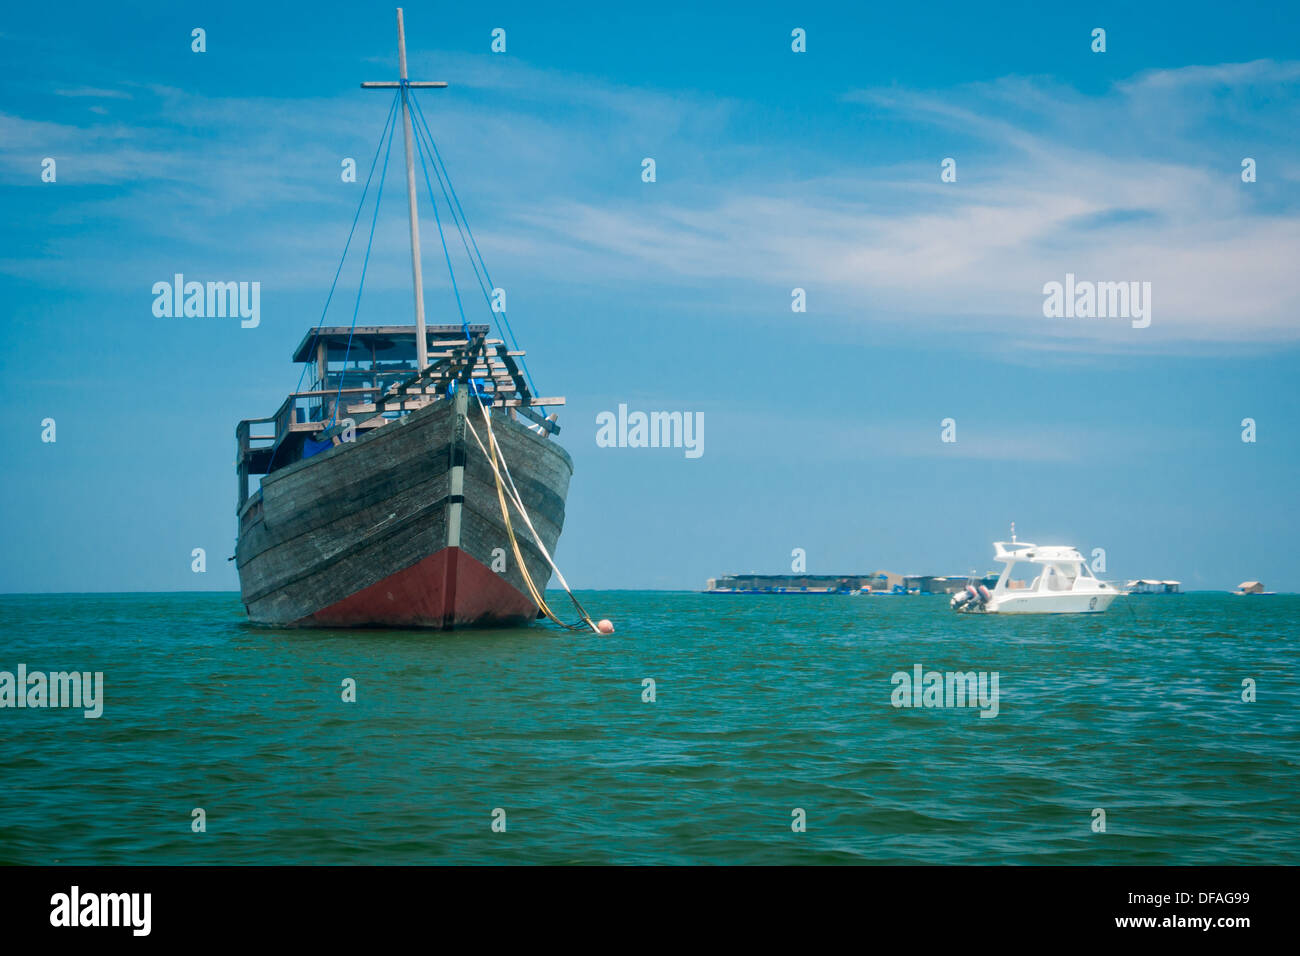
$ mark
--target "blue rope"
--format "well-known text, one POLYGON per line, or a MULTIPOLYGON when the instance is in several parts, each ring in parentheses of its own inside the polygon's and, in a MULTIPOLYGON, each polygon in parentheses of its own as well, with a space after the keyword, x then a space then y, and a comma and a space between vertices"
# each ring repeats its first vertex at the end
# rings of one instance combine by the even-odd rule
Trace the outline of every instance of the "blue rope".
MULTIPOLYGON (((450 196, 447 200, 450 209, 454 199, 453 218, 458 208, 461 218, 457 221, 458 231, 460 228, 460 221, 464 221, 464 231, 460 234, 464 244, 466 232, 482 267, 483 273, 489 286, 493 286, 485 262, 474 238, 466 216, 451 182, 449 174, 433 139, 426 120, 417 101, 416 110, 423 130, 436 161, 434 168, 445 198, 450 188, 450 196), (447 181, 444 186, 444 175, 447 181), (438 172, 441 165, 441 174, 438 172)), ((504 329, 508 332, 512 347, 517 348, 517 344, 505 313, 499 313, 504 319, 504 329)), ((487 298, 490 307, 490 292, 481 284, 481 288, 487 298)), ((467 244, 466 251, 469 256, 469 248, 467 244)), ((477 276, 477 266, 475 270, 477 276)))
MULTIPOLYGON (((449 207, 459 231, 461 220, 465 224, 461 236, 463 244, 467 233, 488 284, 486 288, 479 282, 490 309, 491 297, 487 287, 494 287, 484 259, 478 246, 442 158, 432 137, 430 129, 416 98, 412 95, 409 100, 414 103, 419 122, 417 129, 422 128, 436 161, 434 167, 445 196, 450 189, 449 207), (456 210, 460 211, 460 218, 456 221, 456 210), (444 175, 446 179, 446 185, 442 186, 444 175), (441 174, 437 171, 440 165, 442 169, 441 174)), ((498 325, 504 332, 513 349, 519 351, 518 344, 505 311, 492 314, 501 316, 498 325)), ((521 356, 520 363, 534 393, 539 393, 526 363, 521 356)), ((475 272, 477 278, 478 272, 476 267, 475 272)))
POLYGON ((437 206, 428 176, 428 170, 419 137, 417 137, 416 144, 422 170, 433 209, 446 264, 448 269, 462 325, 467 342, 470 340, 470 332, 464 311, 449 253, 437 206))
POLYGON ((349 336, 342 366, 331 425, 336 423, 338 410, 347 370, 346 364, 350 353, 350 348, 354 333, 374 236, 386 173, 391 151, 391 143, 396 124, 394 122, 389 130, 383 167, 377 191, 375 207, 362 266, 349 336))
MULTIPOLYGON (((379 157, 379 153, 383 149, 386 134, 391 139, 389 124, 394 122, 396 106, 399 96, 395 94, 374 156, 368 174, 348 236, 319 321, 308 349, 309 354, 319 338, 319 331, 324 322, 339 280, 341 272, 349 250, 379 157)), ((309 363, 304 363, 297 385, 294 389, 295 393, 301 391, 302 385, 309 363)), ((268 473, 273 464, 281 445, 277 443, 268 466, 268 473)), ((293 410, 289 412, 292 420, 293 410)))
MULTIPOLYGON (((437 162, 433 162, 434 175, 439 181, 441 191, 447 204, 465 251, 481 290, 490 305, 490 293, 484 283, 486 269, 481 275, 479 266, 470 250, 470 246, 466 239, 466 230, 461 227, 461 219, 457 217, 457 212, 452 199, 448 194, 447 186, 444 182, 445 170, 440 171, 437 162)), ((421 112, 419 119, 424 125, 416 124, 417 137, 423 142, 427 142, 433 156, 436 152, 436 146, 433 142, 421 112)), ((420 112, 417 102, 416 109, 420 112)))

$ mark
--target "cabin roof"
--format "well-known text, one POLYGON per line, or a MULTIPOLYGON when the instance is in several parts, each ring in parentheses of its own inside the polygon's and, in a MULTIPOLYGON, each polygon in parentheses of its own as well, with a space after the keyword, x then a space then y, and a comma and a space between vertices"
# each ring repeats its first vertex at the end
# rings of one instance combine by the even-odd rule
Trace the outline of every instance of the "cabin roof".
MULTIPOLYGON (((416 334, 415 325, 388 325, 384 326, 330 327, 309 328, 293 354, 293 362, 313 362, 317 359, 314 351, 316 340, 326 341, 327 346, 345 347, 350 337, 353 343, 382 343, 387 341, 408 338, 413 341, 416 334)), ((465 342, 464 327, 460 325, 430 325, 425 327, 428 342, 431 347, 465 342)), ((469 326, 471 334, 484 335, 490 330, 487 324, 473 324, 469 326)))
POLYGON ((1016 560, 1031 563, 1047 563, 1051 562, 1080 563, 1085 560, 1076 548, 1066 546, 1040 546, 1026 542, 995 542, 995 560, 1006 561, 1016 560))

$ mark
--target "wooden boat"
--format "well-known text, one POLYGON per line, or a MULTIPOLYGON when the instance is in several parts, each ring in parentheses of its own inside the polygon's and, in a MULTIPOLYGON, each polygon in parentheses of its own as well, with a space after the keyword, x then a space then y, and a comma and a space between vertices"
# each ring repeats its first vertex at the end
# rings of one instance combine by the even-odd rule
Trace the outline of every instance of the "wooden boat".
POLYGON ((235 554, 244 604, 253 623, 300 626, 372 626, 444 628, 524 624, 538 618, 539 606, 532 595, 544 590, 553 566, 550 560, 562 529, 573 460, 552 438, 560 430, 545 408, 565 404, 562 397, 536 397, 520 367, 524 353, 489 335, 488 325, 426 325, 421 275, 409 88, 446 85, 407 81, 402 11, 398 10, 400 82, 362 85, 399 90, 405 138, 416 324, 310 328, 292 358, 314 374, 308 390, 291 392, 272 417, 240 421, 237 427, 239 536, 235 554), (507 531, 504 501, 488 450, 494 440, 537 536, 507 531), (262 475, 259 489, 250 493, 249 478, 262 475))

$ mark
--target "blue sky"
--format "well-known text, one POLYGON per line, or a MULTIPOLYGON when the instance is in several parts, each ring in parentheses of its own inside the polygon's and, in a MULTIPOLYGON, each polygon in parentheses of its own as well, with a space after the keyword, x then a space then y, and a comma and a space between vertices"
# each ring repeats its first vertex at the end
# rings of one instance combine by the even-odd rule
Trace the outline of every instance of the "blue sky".
MULTIPOLYGON (((1300 418, 1296 391, 1300 295, 1300 16, 1291 4, 1097 4, 1054 11, 1039 5, 802 5, 543 9, 532 4, 406 5, 410 75, 452 84, 420 99, 542 393, 567 395, 561 440, 577 464, 558 558, 575 587, 695 588, 725 571, 788 570, 793 547, 806 549, 809 571, 961 572, 990 566, 991 544, 1014 519, 1022 539, 1107 549, 1107 577, 1178 577, 1190 588, 1225 588, 1254 577, 1279 590, 1300 590, 1296 495, 1300 418), (1042 285, 1069 274, 1096 281, 1151 281, 1152 321, 1044 318, 1042 285), (618 407, 704 413, 705 452, 597 447, 595 416, 618 407), (942 158, 957 159, 957 182, 940 183, 942 158), (494 27, 506 29, 507 53, 489 52, 494 27), (791 312, 792 288, 806 289, 808 312, 791 312), (957 420, 957 442, 940 442, 941 420, 957 420), (1107 30, 1107 52, 1090 51, 1092 28, 1107 30), (1242 157, 1256 159, 1257 182, 1241 182, 1242 157), (807 30, 807 53, 790 51, 793 28, 807 30), (656 159, 657 182, 641 182, 642 158, 656 159), (1240 441, 1245 417, 1257 421, 1258 441, 1240 441)), ((289 352, 319 317, 362 187, 339 180, 342 157, 369 164, 390 99, 357 83, 397 75, 391 4, 74 5, 9 9, 0 23, 0 394, 12 425, 5 446, 0 591, 234 589, 234 423, 271 413, 298 379, 289 352), (150 286, 180 271, 193 279, 260 281, 262 321, 154 318, 150 286), (207 574, 190 572, 193 547, 208 550, 207 574), (190 52, 192 28, 207 30, 207 52, 190 52), (57 443, 40 442, 43 418, 57 420, 57 443), (42 158, 56 158, 57 182, 41 182, 42 158)), ((398 139, 390 169, 359 321, 412 321, 398 139)), ((424 195, 426 304, 432 321, 455 321, 455 308, 424 195)), ((327 322, 349 323, 360 257, 350 257, 327 322)))

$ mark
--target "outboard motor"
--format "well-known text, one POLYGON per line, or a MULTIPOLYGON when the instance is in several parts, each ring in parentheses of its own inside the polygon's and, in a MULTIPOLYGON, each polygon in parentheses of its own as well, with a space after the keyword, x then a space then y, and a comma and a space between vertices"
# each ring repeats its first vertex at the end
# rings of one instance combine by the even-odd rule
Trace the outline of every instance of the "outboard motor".
POLYGON ((961 612, 971 612, 984 609, 991 596, 986 587, 982 585, 969 585, 954 595, 950 602, 950 607, 954 610, 961 612))

